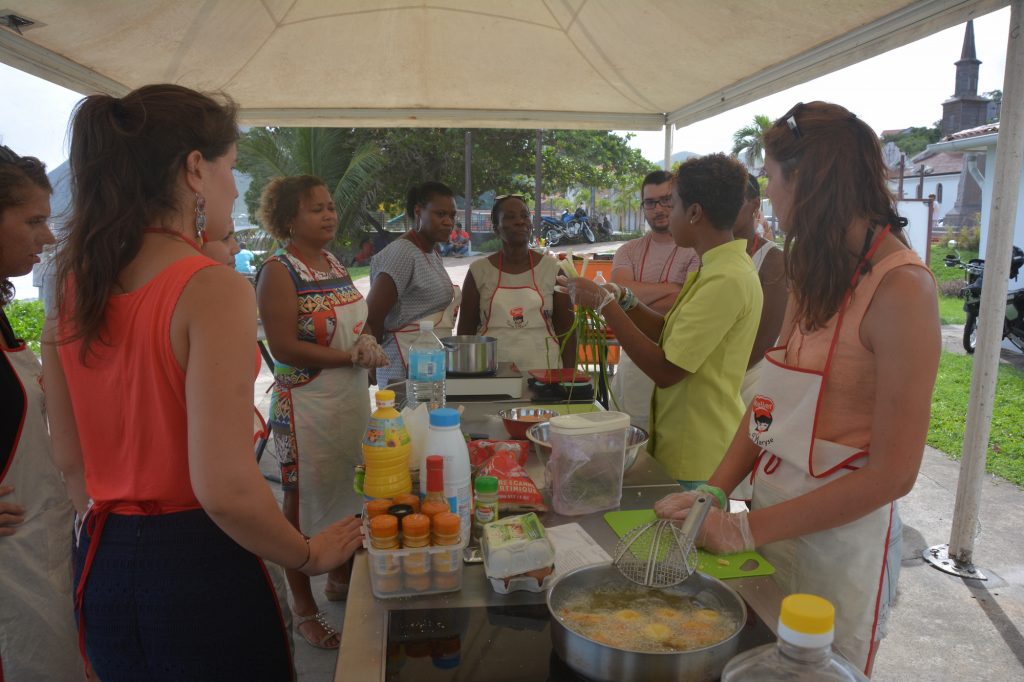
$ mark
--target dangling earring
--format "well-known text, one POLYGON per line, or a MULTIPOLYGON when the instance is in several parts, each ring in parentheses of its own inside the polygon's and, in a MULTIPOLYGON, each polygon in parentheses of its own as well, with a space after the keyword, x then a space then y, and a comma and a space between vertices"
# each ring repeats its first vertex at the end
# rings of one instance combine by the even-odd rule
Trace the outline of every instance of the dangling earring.
POLYGON ((195 211, 196 215, 195 220, 196 238, 201 247, 206 241, 205 227, 206 223, 205 204, 205 199, 201 194, 196 194, 196 202, 195 211))

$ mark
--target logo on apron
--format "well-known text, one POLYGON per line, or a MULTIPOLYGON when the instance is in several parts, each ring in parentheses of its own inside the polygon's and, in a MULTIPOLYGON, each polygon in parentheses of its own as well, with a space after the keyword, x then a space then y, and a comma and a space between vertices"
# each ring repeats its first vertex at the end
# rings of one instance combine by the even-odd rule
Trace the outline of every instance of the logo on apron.
POLYGON ((768 397, 761 395, 756 395, 753 400, 751 408, 754 425, 754 431, 751 435, 752 440, 761 448, 765 448, 772 443, 775 439, 764 436, 770 428, 773 420, 772 414, 776 404, 768 397))
POLYGON ((507 326, 514 328, 523 328, 527 326, 524 313, 524 308, 519 306, 510 308, 510 321, 506 322, 507 326))
POLYGON ((356 335, 360 335, 364 327, 364 321, 360 320, 354 325, 353 329, 353 333, 356 335))

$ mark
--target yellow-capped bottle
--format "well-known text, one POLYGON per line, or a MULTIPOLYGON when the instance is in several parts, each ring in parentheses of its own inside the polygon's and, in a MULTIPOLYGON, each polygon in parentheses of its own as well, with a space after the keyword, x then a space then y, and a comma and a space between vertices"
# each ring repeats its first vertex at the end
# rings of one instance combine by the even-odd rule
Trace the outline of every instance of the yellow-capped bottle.
POLYGON ((367 498, 393 498, 398 495, 411 493, 412 485, 409 470, 409 458, 411 451, 410 439, 400 413, 394 408, 395 394, 390 390, 381 390, 376 393, 377 408, 371 416, 362 444, 365 473, 363 492, 367 498))

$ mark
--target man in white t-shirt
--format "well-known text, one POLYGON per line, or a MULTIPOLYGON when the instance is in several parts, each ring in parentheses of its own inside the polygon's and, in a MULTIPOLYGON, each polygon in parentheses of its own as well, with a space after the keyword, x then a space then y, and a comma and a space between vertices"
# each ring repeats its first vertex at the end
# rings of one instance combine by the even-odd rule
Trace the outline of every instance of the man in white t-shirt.
MULTIPOLYGON (((655 171, 644 177, 641 192, 645 218, 650 230, 643 237, 630 241, 619 248, 615 254, 610 278, 612 282, 631 289, 644 304, 662 314, 666 314, 674 303, 689 273, 699 270, 700 260, 694 249, 677 247, 669 230, 669 217, 673 191, 671 174, 665 171, 655 171)), ((619 409, 629 414, 634 425, 648 430, 650 401, 655 384, 633 362, 626 353, 622 352, 619 365, 610 385, 619 409)))

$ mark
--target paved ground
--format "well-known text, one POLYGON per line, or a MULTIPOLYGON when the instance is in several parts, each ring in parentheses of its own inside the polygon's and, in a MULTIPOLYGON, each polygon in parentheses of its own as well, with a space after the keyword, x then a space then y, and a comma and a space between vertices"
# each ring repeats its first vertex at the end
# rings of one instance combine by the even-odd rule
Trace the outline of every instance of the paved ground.
MULTIPOLYGON (((979 528, 974 551, 975 564, 990 578, 986 581, 960 579, 935 570, 920 558, 926 548, 949 542, 960 465, 941 452, 926 447, 922 468, 913 491, 899 503, 904 523, 903 567, 899 585, 899 597, 891 618, 888 635, 879 652, 874 672, 874 680, 901 682, 905 680, 944 681, 949 679, 1024 680, 1024 490, 990 475, 984 482, 979 528)), ((327 682, 332 679, 337 652, 315 650, 296 637, 296 658, 300 682, 327 682)), ((342 623, 345 606, 322 599, 323 577, 314 580, 314 591, 332 623, 342 623)), ((461 282, 473 258, 444 259, 454 282, 461 282)), ((269 397, 265 392, 271 378, 264 369, 256 386, 256 403, 266 415, 269 397)), ((949 351, 961 351, 959 327, 943 328, 944 344, 949 351)), ((1004 352, 1004 360, 1024 368, 1024 355, 1004 352)), ((263 461, 263 471, 271 475, 275 465, 270 451, 263 461)), ((613 245, 597 243, 591 250, 605 250, 613 245)), ((358 281, 357 286, 365 293, 369 281, 358 281)))

